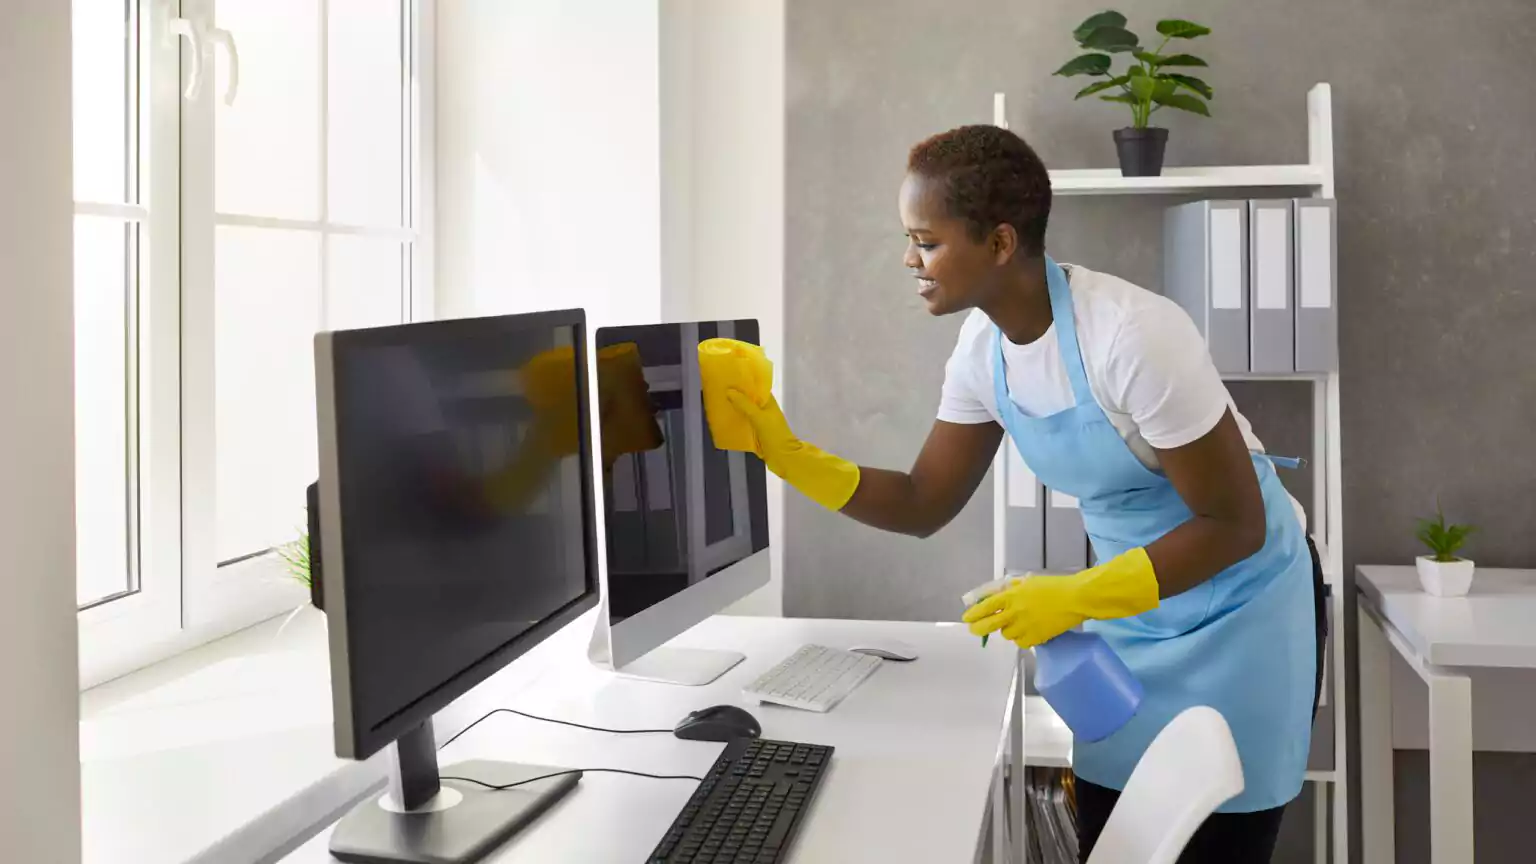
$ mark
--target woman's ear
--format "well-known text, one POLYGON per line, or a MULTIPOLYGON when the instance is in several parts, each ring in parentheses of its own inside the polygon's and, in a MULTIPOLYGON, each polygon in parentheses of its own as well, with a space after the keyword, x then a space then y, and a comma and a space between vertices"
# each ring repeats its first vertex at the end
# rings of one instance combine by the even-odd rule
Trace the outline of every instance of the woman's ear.
POLYGON ((1003 223, 993 230, 990 243, 994 258, 994 263, 999 266, 1007 263, 1015 256, 1019 249, 1019 236, 1011 224, 1003 223))

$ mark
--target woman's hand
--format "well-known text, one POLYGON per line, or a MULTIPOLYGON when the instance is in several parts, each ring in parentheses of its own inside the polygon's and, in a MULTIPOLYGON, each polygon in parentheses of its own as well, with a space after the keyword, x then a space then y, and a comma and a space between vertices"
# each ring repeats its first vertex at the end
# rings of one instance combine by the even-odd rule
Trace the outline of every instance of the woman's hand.
POLYGON ((860 470, 857 465, 804 442, 795 436, 772 394, 761 407, 741 391, 732 390, 727 393, 730 404, 751 424, 756 439, 758 455, 772 472, 813 500, 830 510, 841 511, 854 494, 860 484, 860 470))
POLYGON ((1156 575, 1145 549, 1138 547, 1096 567, 1068 576, 1031 575, 1017 580, 1006 589, 982 600, 966 611, 963 618, 974 635, 983 636, 998 631, 1021 648, 1030 648, 1056 637, 1090 619, 1099 620, 1128 617, 1155 609, 1159 602, 1156 575))

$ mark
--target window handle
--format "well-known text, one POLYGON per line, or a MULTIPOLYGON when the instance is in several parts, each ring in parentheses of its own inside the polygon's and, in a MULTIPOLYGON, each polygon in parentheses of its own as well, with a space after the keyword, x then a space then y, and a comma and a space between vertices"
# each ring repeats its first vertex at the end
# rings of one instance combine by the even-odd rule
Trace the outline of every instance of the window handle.
POLYGON ((232 106, 239 90, 240 74, 239 56, 235 39, 229 30, 215 27, 209 30, 208 37, 213 44, 224 48, 227 56, 228 67, 226 85, 223 100, 226 106, 232 106))
POLYGON ((189 101, 195 101, 199 98, 202 87, 202 71, 203 47, 201 36, 193 22, 188 19, 178 17, 169 21, 171 34, 187 41, 191 60, 186 86, 183 92, 184 98, 189 101))

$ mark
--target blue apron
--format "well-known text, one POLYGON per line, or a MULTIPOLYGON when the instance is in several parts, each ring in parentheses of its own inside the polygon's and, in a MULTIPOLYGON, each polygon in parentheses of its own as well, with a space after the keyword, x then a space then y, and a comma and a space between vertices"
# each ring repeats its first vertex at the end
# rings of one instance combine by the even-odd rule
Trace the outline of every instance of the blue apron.
MULTIPOLYGON (((1172 718, 1188 707, 1205 704, 1219 710, 1230 726, 1240 754, 1245 780, 1244 792, 1217 809, 1221 812, 1250 812, 1284 805, 1299 793, 1307 761, 1317 658, 1311 560, 1301 525, 1269 458, 1260 453, 1252 456, 1266 511, 1266 543, 1258 553, 1144 614, 1120 620, 1087 622, 1084 627, 1103 636, 1145 686, 1145 698, 1136 716, 1116 733, 1098 742, 1076 742, 1073 770, 1090 783, 1121 790, 1147 746, 1172 718)), ((1002 333, 995 328, 994 391, 1001 421, 1032 472, 1049 488, 1077 497, 1095 554, 1101 562, 1157 540, 1193 516, 1169 480, 1137 459, 1095 400, 1088 383, 1079 347, 1070 287, 1062 267, 1047 258, 1048 289, 1059 347, 1071 384, 1075 407, 1038 419, 1022 412, 1008 395, 1002 333)))

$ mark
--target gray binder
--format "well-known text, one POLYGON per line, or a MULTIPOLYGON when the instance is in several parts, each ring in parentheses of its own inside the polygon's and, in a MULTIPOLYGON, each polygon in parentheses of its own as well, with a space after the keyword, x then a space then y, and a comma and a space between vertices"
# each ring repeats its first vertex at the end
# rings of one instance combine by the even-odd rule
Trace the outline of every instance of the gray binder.
POLYGON ((1005 441, 1007 456, 1003 481, 1006 485, 1005 506, 1005 571, 1012 573, 1036 572, 1044 568, 1045 531, 1044 490, 1039 481, 1026 464, 1010 438, 1005 441))
POLYGON ((1244 201, 1201 201, 1169 208, 1165 213, 1164 234, 1164 295, 1178 303, 1190 314, 1204 338, 1217 369, 1223 372, 1247 372, 1250 364, 1247 275, 1248 204, 1244 201))
POLYGON ((1292 205, 1291 200, 1252 200, 1249 205, 1250 371, 1261 373, 1287 373, 1295 370, 1295 314, 1292 307, 1293 286, 1292 205))
POLYGON ((1047 497, 1045 528, 1045 569, 1049 572, 1073 573, 1086 568, 1088 543, 1083 519, 1078 499, 1055 490, 1049 490, 1047 497))
POLYGON ((1296 294, 1295 307, 1295 370, 1305 372, 1332 372, 1338 368, 1337 285, 1337 238, 1336 201, 1329 199, 1299 199, 1294 202, 1295 272, 1296 294))

